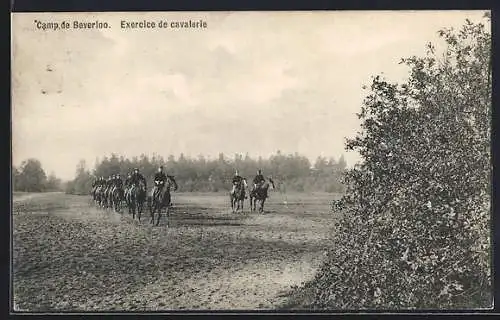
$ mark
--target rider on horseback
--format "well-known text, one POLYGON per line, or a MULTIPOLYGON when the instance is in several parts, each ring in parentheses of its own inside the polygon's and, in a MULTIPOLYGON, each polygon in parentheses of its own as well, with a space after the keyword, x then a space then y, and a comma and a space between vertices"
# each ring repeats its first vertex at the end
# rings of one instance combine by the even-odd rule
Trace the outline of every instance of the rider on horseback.
POLYGON ((123 181, 120 175, 118 173, 115 178, 115 188, 118 188, 119 190, 123 190, 123 181))
POLYGON ((114 190, 116 185, 116 175, 111 175, 110 182, 110 192, 111 194, 114 190))
POLYGON ((105 184, 105 192, 107 193, 109 189, 112 185, 112 176, 110 176, 106 179, 105 184))
POLYGON ((129 173, 126 178, 124 184, 124 192, 127 193, 131 184, 131 178, 132 174, 130 173, 129 173))
POLYGON ((260 168, 257 172, 257 174, 254 178, 253 180, 254 188, 253 190, 255 191, 256 189, 260 188, 265 181, 265 179, 262 173, 262 171, 260 168))
POLYGON ((98 176, 100 177, 97 177, 96 184, 95 192, 99 191, 101 188, 103 184, 103 180, 102 177, 98 176))
POLYGON ((163 191, 163 188, 168 179, 166 174, 165 174, 163 170, 163 166, 160 166, 157 173, 155 174, 154 179, 154 186, 152 191, 151 196, 154 200, 156 193, 159 192, 163 191))
POLYGON ((93 180, 92 185, 92 194, 95 198, 95 193, 99 185, 99 177, 97 177, 93 180))
POLYGON ((132 175, 131 173, 131 178, 130 183, 132 184, 136 184, 139 182, 143 182, 146 186, 146 180, 142 174, 140 173, 138 168, 134 168, 132 175))
POLYGON ((134 168, 133 172, 130 177, 129 184, 131 188, 128 190, 130 191, 135 187, 139 185, 140 182, 142 182, 145 189, 146 188, 147 190, 147 184, 146 180, 142 174, 140 173, 138 168, 134 168))
POLYGON ((239 174, 237 169, 235 172, 235 174, 232 180, 232 187, 231 194, 234 194, 236 190, 236 187, 241 185, 243 183, 244 179, 239 174))

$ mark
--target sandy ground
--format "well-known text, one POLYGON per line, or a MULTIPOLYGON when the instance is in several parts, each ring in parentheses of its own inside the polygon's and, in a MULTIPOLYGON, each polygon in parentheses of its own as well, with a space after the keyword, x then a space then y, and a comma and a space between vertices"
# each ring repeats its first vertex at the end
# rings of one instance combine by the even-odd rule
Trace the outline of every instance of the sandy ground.
POLYGON ((140 311, 192 309, 203 310, 243 310, 278 309, 285 303, 291 288, 311 279, 321 262, 324 250, 329 246, 328 238, 334 218, 329 211, 329 202, 334 196, 326 194, 306 195, 288 195, 284 204, 282 194, 273 194, 263 214, 249 213, 247 207, 243 213, 234 214, 228 209, 229 201, 226 195, 204 194, 174 194, 174 210, 168 227, 163 219, 158 227, 151 227, 148 214, 139 222, 126 213, 117 213, 96 208, 87 197, 52 193, 47 194, 15 194, 13 204, 13 248, 14 302, 17 311, 96 311, 117 310, 140 311))

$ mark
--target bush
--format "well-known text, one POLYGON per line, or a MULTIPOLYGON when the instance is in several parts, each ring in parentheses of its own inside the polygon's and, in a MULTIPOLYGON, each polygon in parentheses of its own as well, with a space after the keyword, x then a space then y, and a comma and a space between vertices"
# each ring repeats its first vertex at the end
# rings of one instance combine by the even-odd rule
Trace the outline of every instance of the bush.
POLYGON ((439 32, 447 47, 442 59, 432 45, 428 44, 428 53, 424 58, 413 57, 401 60, 411 69, 409 81, 401 85, 390 83, 378 76, 373 78, 370 91, 358 116, 362 121, 362 133, 346 142, 347 150, 358 150, 365 161, 345 174, 346 193, 343 198, 333 203, 333 208, 340 216, 334 238, 335 244, 318 274, 309 286, 314 288, 312 308, 348 309, 379 308, 389 309, 436 308, 465 308, 490 307, 492 302, 490 266, 490 180, 491 176, 490 153, 491 81, 490 53, 491 37, 483 24, 474 24, 468 20, 460 31, 449 29, 439 32))

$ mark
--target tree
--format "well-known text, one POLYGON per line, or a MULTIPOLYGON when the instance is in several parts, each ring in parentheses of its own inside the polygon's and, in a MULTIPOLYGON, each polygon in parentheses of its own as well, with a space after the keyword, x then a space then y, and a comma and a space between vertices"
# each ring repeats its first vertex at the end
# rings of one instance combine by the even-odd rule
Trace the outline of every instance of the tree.
POLYGON ((45 185, 45 189, 48 191, 57 191, 61 190, 62 186, 62 183, 60 179, 56 177, 55 173, 51 172, 48 177, 45 185))
POLYGON ((14 166, 13 165, 12 172, 12 187, 14 191, 20 190, 19 189, 20 172, 19 169, 14 166))
POLYGON ((221 152, 218 158, 212 159, 199 154, 195 159, 180 153, 177 161, 173 155, 168 156, 166 163, 160 155, 155 154, 150 158, 145 155, 128 159, 122 156, 112 154, 108 157, 102 157, 101 161, 96 163, 91 173, 87 170, 85 161, 81 161, 77 166, 74 180, 67 185, 66 191, 70 193, 87 194, 90 190, 85 189, 97 175, 106 177, 118 173, 124 176, 134 167, 138 167, 147 180, 151 181, 159 165, 164 165, 167 173, 175 176, 179 184, 179 192, 202 191, 228 191, 231 186, 231 179, 236 168, 243 177, 250 178, 254 176, 258 168, 261 168, 266 176, 270 175, 278 182, 286 181, 290 190, 299 191, 317 191, 340 192, 342 188, 339 178, 339 173, 332 169, 335 165, 333 160, 328 162, 324 159, 324 169, 320 172, 310 171, 311 164, 307 158, 297 153, 288 155, 280 154, 272 155, 267 160, 260 157, 256 160, 251 158, 247 153, 244 158, 240 153, 232 159, 225 158, 221 152))
MULTIPOLYGON (((75 179, 67 183, 66 188, 66 193, 84 195, 89 194, 91 188, 92 182, 94 178, 86 168, 86 161, 82 159, 77 165, 76 174, 75 179)), ((100 172, 97 169, 96 172, 100 172)))
POLYGON ((482 23, 475 24, 468 20, 460 30, 446 29, 439 32, 446 45, 444 56, 440 56, 433 45, 429 43, 427 56, 401 60, 410 68, 410 79, 403 84, 391 83, 378 76, 374 77, 368 94, 358 115, 362 122, 362 132, 346 143, 346 150, 358 150, 364 161, 345 173, 346 193, 342 199, 333 203, 333 208, 340 214, 334 238, 335 245, 317 276, 310 286, 315 290, 313 306, 320 307, 357 309, 364 308, 456 308, 489 307, 492 300, 491 291, 489 225, 490 181, 491 55, 491 36, 482 23))
POLYGON ((338 166, 339 170, 345 170, 345 169, 347 166, 347 162, 346 162, 344 157, 342 154, 340 158, 339 158, 337 166, 338 166))
POLYGON ((14 172, 15 184, 16 190, 27 192, 40 192, 44 191, 45 184, 46 180, 46 175, 39 160, 34 158, 30 158, 22 162, 21 166, 19 171, 14 172))

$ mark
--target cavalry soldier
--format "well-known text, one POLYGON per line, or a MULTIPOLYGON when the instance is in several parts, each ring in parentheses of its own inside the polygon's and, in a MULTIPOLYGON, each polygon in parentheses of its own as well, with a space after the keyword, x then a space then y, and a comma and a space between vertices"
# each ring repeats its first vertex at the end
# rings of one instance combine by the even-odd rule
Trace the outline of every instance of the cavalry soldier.
POLYGON ((110 190, 111 192, 110 191, 111 195, 114 191, 116 187, 117 183, 117 179, 116 174, 115 174, 111 176, 111 186, 110 190))
POLYGON ((260 168, 257 172, 257 174, 254 178, 253 181, 254 187, 252 191, 253 192, 255 192, 257 189, 262 187, 262 185, 265 181, 265 179, 262 173, 262 171, 260 168))
POLYGON ((118 173, 115 177, 115 189, 118 189, 120 193, 120 197, 123 197, 123 180, 122 180, 120 175, 118 173))
POLYGON ((111 175, 110 175, 107 180, 106 183, 106 192, 109 193, 109 192, 113 186, 114 182, 113 180, 113 176, 111 175))
POLYGON ((129 173, 126 178, 124 184, 124 188, 125 194, 127 193, 129 188, 131 184, 131 173, 129 173))
POLYGON ((99 182, 99 177, 97 177, 93 180, 92 185, 93 190, 98 184, 99 182))
POLYGON ((99 185, 100 180, 99 177, 97 177, 93 180, 92 185, 92 194, 95 195, 95 193, 99 185))
POLYGON ((143 184, 145 189, 147 189, 147 184, 146 180, 142 174, 140 173, 138 168, 134 168, 129 181, 129 187, 128 191, 129 193, 133 191, 135 187, 137 187, 141 181, 143 184))
POLYGON ((159 166, 158 170, 154 177, 154 186, 152 191, 151 196, 154 197, 154 194, 159 190, 163 190, 163 185, 164 187, 166 180, 167 182, 167 176, 164 172, 163 170, 163 166, 159 166))
POLYGON ((232 187, 231 194, 234 194, 236 187, 242 184, 244 180, 239 174, 238 169, 237 171, 236 169, 235 174, 232 180, 232 187))
POLYGON ((262 171, 260 168, 257 172, 257 174, 254 178, 253 180, 254 186, 255 189, 261 186, 261 184, 265 182, 265 179, 263 175, 262 176, 262 171))
POLYGON ((131 173, 129 173, 126 178, 124 184, 126 189, 130 184, 131 180, 131 175, 132 177, 131 173))
POLYGON ((123 181, 120 175, 118 173, 116 176, 116 187, 121 188, 119 189, 123 188, 123 181))
POLYGON ((140 182, 143 182, 145 187, 147 187, 147 183, 146 180, 142 174, 140 173, 138 168, 134 168, 133 172, 130 179, 130 184, 135 186, 136 185, 140 182))
POLYGON ((99 185, 98 189, 100 193, 101 192, 104 190, 105 184, 105 180, 103 176, 101 176, 100 178, 99 176, 98 187, 99 185))

